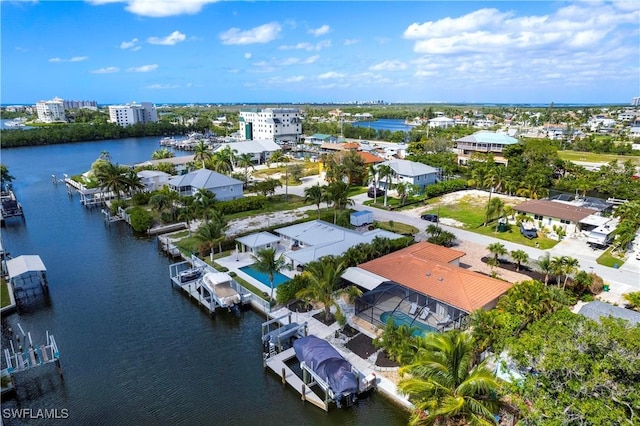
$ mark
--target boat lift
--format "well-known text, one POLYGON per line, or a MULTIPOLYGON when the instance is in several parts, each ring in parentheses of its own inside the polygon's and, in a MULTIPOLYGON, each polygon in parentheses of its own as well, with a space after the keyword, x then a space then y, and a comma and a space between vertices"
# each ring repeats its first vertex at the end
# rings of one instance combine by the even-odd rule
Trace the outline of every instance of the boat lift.
POLYGON ((15 382, 14 375, 18 373, 52 363, 56 365, 59 375, 63 379, 62 369, 60 363, 60 352, 56 342, 54 336, 47 331, 45 344, 39 346, 33 344, 32 338, 30 332, 25 333, 21 325, 17 323, 23 338, 16 334, 16 338, 17 342, 23 341, 26 346, 28 339, 28 347, 18 346, 17 351, 12 338, 8 347, 3 350, 7 367, 1 374, 10 376, 12 385, 15 389, 15 382))

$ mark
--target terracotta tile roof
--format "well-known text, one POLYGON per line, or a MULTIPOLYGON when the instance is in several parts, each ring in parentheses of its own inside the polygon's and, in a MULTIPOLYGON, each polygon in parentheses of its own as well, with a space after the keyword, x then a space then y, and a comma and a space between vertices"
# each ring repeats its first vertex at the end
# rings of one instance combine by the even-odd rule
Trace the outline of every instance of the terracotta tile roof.
POLYGON ((468 312, 481 308, 490 303, 502 295, 511 287, 510 283, 499 280, 440 261, 435 259, 459 257, 460 251, 448 249, 422 242, 358 266, 361 268, 462 310, 468 312), (446 254, 445 250, 450 250, 457 253, 446 254))
POLYGON ((373 164, 380 163, 385 161, 384 159, 371 153, 362 151, 358 151, 358 153, 366 165, 367 164, 373 164))
POLYGON ((354 150, 359 149, 360 145, 358 143, 354 142, 350 142, 348 143, 344 143, 343 145, 343 149, 352 150, 354 150))
POLYGON ((567 220, 576 223, 588 216, 597 213, 597 210, 581 207, 579 207, 555 201, 543 200, 528 200, 514 207, 514 210, 521 212, 535 214, 548 217, 567 220))

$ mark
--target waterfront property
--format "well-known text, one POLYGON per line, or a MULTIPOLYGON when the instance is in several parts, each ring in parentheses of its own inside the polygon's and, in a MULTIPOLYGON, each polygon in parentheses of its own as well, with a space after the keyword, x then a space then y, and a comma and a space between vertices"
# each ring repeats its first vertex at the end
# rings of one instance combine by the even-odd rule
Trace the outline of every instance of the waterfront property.
POLYGON ((474 153, 491 154, 494 156, 494 162, 506 165, 508 161, 503 155, 504 149, 509 146, 518 143, 518 140, 504 133, 499 133, 483 130, 456 140, 456 146, 459 164, 466 164, 474 153))
POLYGON ((224 143, 217 147, 213 152, 219 152, 223 150, 230 149, 235 152, 235 155, 239 156, 243 154, 248 154, 252 156, 251 161, 255 164, 264 164, 274 152, 282 150, 280 146, 272 140, 266 139, 253 139, 255 140, 229 143, 224 143))
POLYGON ((236 242, 240 244, 240 251, 243 253, 247 252, 256 255, 260 250, 277 247, 280 241, 280 237, 265 231, 264 231, 237 238, 236 242))
POLYGON ((172 178, 167 182, 170 189, 177 192, 181 195, 195 196, 199 190, 203 189, 215 194, 216 200, 221 201, 231 200, 243 197, 243 182, 225 175, 206 169, 200 169, 189 173, 172 178))
POLYGON ((161 189, 168 184, 169 178, 172 176, 167 173, 161 171, 155 170, 143 170, 137 173, 137 174, 145 188, 145 191, 150 192, 161 189))
POLYGON ((296 108, 251 108, 247 109, 242 109, 239 114, 239 129, 240 133, 245 140, 268 140, 288 143, 293 142, 297 142, 302 132, 302 120, 301 111, 296 108))
POLYGON ((314 134, 305 138, 305 143, 311 144, 314 145, 322 145, 326 143, 332 143, 334 144, 338 142, 338 138, 334 136, 326 134, 314 134))
POLYGON ((329 255, 338 256, 344 253, 350 248, 362 243, 370 243, 376 238, 387 238, 392 240, 402 238, 402 235, 380 229, 376 229, 362 233, 341 227, 321 220, 315 220, 277 229, 273 231, 280 236, 280 244, 286 248, 284 255, 291 263, 292 268, 302 267, 310 262, 329 255))
POLYGON ((495 279, 460 267, 455 265, 465 253, 425 242, 421 242, 374 260, 358 265, 360 269, 368 272, 370 278, 378 276, 380 283, 357 299, 355 306, 355 312, 358 317, 378 327, 385 325, 385 321, 391 317, 400 322, 428 330, 434 328, 441 331, 461 327, 467 323, 469 313, 477 309, 492 309, 496 304, 498 299, 511 287, 510 283, 495 279))

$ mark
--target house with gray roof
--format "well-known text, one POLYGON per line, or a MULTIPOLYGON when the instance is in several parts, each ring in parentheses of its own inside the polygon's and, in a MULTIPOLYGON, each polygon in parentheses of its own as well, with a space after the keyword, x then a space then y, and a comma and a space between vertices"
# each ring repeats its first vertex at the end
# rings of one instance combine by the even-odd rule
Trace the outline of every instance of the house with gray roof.
POLYGON ((286 250, 284 255, 291 263, 291 267, 303 266, 310 262, 329 255, 340 256, 350 248, 362 243, 370 243, 377 237, 391 239, 403 238, 402 235, 380 229, 376 229, 362 233, 345 228, 320 220, 314 220, 277 229, 273 231, 280 236, 280 242, 286 250))
MULTIPOLYGON (((380 163, 382 164, 390 166, 394 173, 394 175, 390 181, 391 185, 394 185, 400 182, 405 182, 414 185, 422 190, 428 185, 434 184, 439 181, 440 169, 421 163, 407 160, 396 159, 380 163)), ((380 186, 386 189, 386 179, 382 179, 379 183, 380 186)))
POLYGON ((618 307, 602 301, 592 301, 581 307, 578 313, 595 321, 599 321, 601 317, 608 317, 619 318, 628 321, 630 325, 634 326, 640 323, 640 313, 626 308, 618 307))
POLYGON ((243 182, 225 175, 206 169, 201 169, 170 179, 167 183, 170 189, 177 192, 181 195, 191 196, 195 196, 200 189, 204 189, 216 195, 216 200, 223 201, 241 198, 243 195, 243 182))
POLYGON ((506 165, 508 160, 503 157, 503 152, 506 147, 512 145, 517 144, 518 140, 504 133, 499 133, 483 130, 456 140, 456 146, 459 164, 466 164, 470 158, 474 153, 493 154, 495 162, 506 165))
POLYGON ((581 221, 591 215, 598 213, 597 210, 569 204, 557 201, 545 200, 528 200, 514 207, 515 211, 532 217, 539 228, 546 227, 551 230, 554 225, 560 226, 569 233, 580 231, 582 228, 581 221))
POLYGON ((317 145, 321 145, 324 143, 337 143, 339 139, 334 136, 326 134, 321 134, 317 133, 312 135, 305 138, 305 142, 310 144, 317 145))

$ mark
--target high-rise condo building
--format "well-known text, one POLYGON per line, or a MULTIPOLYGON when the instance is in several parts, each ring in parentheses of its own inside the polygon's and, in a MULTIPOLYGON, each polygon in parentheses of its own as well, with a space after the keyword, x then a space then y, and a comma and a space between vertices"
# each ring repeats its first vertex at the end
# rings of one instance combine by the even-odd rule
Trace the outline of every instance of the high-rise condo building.
POLYGON ((249 109, 241 109, 239 118, 240 132, 245 140, 262 140, 267 139, 279 143, 297 142, 302 132, 302 122, 301 111, 296 108, 267 108, 263 109, 255 108, 249 109))
POLYGON ((115 123, 123 127, 138 123, 157 122, 158 120, 157 112, 155 106, 149 102, 143 102, 139 104, 132 102, 134 103, 123 105, 113 105, 109 106, 109 112, 110 122, 115 123))

